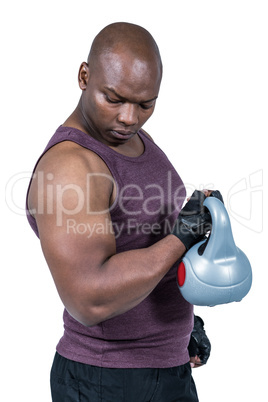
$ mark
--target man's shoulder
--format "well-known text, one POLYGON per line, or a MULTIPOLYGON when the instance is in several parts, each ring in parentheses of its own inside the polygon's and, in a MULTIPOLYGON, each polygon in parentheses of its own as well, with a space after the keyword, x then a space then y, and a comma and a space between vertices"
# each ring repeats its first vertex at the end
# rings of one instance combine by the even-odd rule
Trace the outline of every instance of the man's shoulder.
POLYGON ((54 170, 67 174, 67 172, 76 172, 80 173, 84 171, 89 172, 103 172, 108 170, 104 162, 95 152, 88 149, 72 141, 67 141, 67 140, 56 144, 52 147, 46 151, 40 160, 37 169, 54 170))
POLYGON ((38 197, 49 198, 52 190, 64 194, 66 199, 67 195, 71 197, 75 194, 79 195, 83 192, 83 196, 89 193, 89 183, 90 185, 90 190, 94 189, 93 192, 98 194, 99 200, 102 195, 108 199, 110 198, 113 188, 113 183, 110 172, 105 164, 98 155, 91 151, 82 147, 77 144, 70 141, 65 141, 55 145, 45 152, 39 161, 35 170, 33 178, 29 189, 28 202, 30 209, 36 208, 38 197))

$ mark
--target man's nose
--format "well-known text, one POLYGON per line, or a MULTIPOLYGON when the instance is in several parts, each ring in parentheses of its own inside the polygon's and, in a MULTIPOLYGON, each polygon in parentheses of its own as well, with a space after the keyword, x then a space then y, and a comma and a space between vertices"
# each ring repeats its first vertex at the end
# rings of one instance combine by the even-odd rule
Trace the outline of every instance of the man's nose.
POLYGON ((127 126, 132 126, 137 124, 139 120, 139 112, 138 110, 139 106, 135 104, 128 103, 124 103, 123 105, 122 103, 118 116, 118 120, 121 124, 122 123, 127 126))

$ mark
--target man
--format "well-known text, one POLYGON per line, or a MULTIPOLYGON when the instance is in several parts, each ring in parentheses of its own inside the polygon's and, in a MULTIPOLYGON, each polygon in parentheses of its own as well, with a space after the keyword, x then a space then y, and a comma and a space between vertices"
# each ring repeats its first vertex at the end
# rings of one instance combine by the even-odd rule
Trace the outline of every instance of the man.
MULTIPOLYGON (((36 165, 27 198, 28 220, 41 241, 42 249, 64 307, 65 332, 59 343, 51 372, 52 401, 183 401, 198 401, 189 363, 188 345, 193 327, 193 307, 182 298, 176 284, 176 272, 178 261, 187 250, 207 233, 210 219, 202 209, 202 202, 209 193, 196 192, 186 206, 185 214, 177 218, 185 197, 185 188, 179 176, 164 154, 141 127, 153 113, 162 77, 162 64, 158 48, 152 36, 143 28, 133 24, 115 23, 103 29, 93 42, 87 63, 81 63, 78 78, 82 94, 76 109, 56 132, 36 165), (188 213, 191 217, 191 224, 196 230, 187 226, 188 213)), ((208 358, 209 343, 199 320, 195 329, 200 335, 194 337, 194 348, 192 364, 198 366, 208 358)))

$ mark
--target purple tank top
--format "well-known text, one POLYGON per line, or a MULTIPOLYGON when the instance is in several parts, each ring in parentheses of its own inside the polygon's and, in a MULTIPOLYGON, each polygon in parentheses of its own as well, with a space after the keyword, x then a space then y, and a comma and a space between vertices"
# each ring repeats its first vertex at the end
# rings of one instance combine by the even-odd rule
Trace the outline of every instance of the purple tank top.
MULTIPOLYGON (((178 264, 175 264, 146 299, 133 309, 119 316, 112 318, 92 327, 87 327, 77 322, 64 308, 64 333, 57 346, 58 353, 69 359, 83 363, 102 367, 119 368, 144 368, 148 367, 159 368, 173 367, 184 364, 189 361, 189 357, 187 348, 193 325, 193 306, 183 299, 178 289, 176 279, 176 269, 178 264)), ((130 157, 122 155, 77 129, 60 126, 49 142, 44 152, 38 161, 49 148, 62 141, 72 141, 96 153, 107 165, 115 181, 117 188, 117 196, 110 213, 116 240, 117 253, 128 250, 148 247, 169 234, 185 198, 185 188, 179 176, 166 156, 142 131, 138 133, 144 144, 144 153, 138 157, 130 157)), ((38 230, 35 220, 27 209, 27 218, 32 228, 38 236, 38 230)))

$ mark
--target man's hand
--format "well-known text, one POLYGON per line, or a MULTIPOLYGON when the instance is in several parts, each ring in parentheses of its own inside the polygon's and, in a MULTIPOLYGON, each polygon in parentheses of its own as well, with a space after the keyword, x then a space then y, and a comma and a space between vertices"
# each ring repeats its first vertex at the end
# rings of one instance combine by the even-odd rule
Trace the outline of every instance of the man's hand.
POLYGON ((223 202, 221 194, 218 190, 212 191, 207 190, 203 192, 196 190, 194 192, 184 207, 181 211, 175 224, 172 234, 179 238, 185 246, 188 251, 191 247, 195 244, 202 240, 207 233, 211 230, 211 216, 207 208, 202 205, 207 196, 215 197, 219 199, 223 202))
POLYGON ((209 340, 204 329, 204 323, 202 319, 198 316, 194 316, 194 326, 188 347, 189 354, 191 367, 194 368, 199 367, 207 363, 207 361, 210 355, 211 349, 211 345, 209 340))

